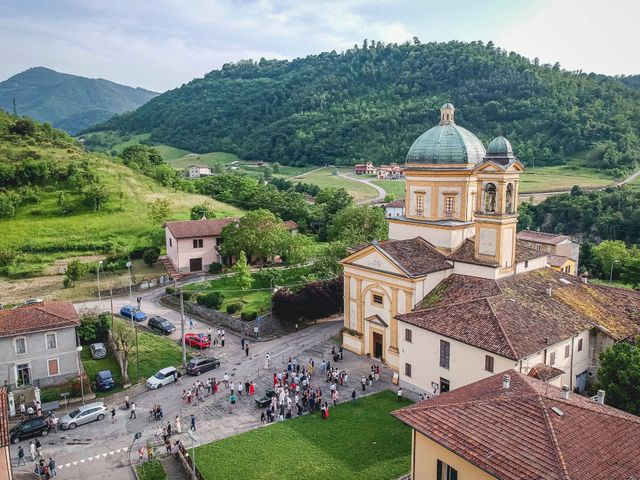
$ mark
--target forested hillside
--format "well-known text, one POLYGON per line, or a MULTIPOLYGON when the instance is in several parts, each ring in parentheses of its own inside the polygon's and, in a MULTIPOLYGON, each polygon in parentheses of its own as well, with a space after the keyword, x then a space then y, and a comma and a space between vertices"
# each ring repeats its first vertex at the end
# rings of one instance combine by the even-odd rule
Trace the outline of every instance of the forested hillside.
POLYGON ((97 123, 109 119, 112 115, 134 110, 158 94, 141 88, 134 88, 102 79, 92 79, 58 72, 42 67, 35 67, 20 73, 0 83, 0 107, 13 113, 13 102, 15 98, 16 114, 28 116, 38 121, 49 123, 72 134, 97 123))
POLYGON ((133 133, 150 132, 152 141, 199 152, 228 151, 249 159, 259 159, 290 164, 348 164, 365 159, 379 162, 402 161, 413 140, 438 121, 440 104, 451 100, 458 108, 456 115, 458 123, 478 134, 484 142, 501 133, 511 139, 522 162, 539 165, 563 163, 565 159, 588 149, 594 149, 603 168, 620 171, 635 168, 639 162, 640 94, 609 77, 563 71, 558 65, 545 65, 481 42, 465 43, 457 42, 421 44, 417 41, 401 45, 366 42, 343 53, 330 52, 289 61, 272 60, 246 61, 227 65, 187 84, 157 97, 132 113, 115 117, 98 128, 133 133))

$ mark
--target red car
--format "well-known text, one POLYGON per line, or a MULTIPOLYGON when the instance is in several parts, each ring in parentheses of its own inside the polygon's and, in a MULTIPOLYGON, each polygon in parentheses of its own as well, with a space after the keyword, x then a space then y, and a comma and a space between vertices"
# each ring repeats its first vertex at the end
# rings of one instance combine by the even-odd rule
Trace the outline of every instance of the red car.
POLYGON ((210 340, 209 340, 207 335, 200 333, 186 333, 185 336, 185 344, 192 347, 196 348, 201 349, 209 348, 211 344, 210 340))

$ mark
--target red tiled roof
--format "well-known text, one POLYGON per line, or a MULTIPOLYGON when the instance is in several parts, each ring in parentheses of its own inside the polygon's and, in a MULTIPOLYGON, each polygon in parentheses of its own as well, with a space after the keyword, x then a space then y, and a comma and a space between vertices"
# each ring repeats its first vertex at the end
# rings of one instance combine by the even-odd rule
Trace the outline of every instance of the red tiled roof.
POLYGON ((399 199, 385 204, 384 206, 387 208, 404 208, 405 206, 405 199, 399 199))
POLYGON ((565 256, 555 255, 549 255, 548 258, 547 262, 550 266, 561 267, 568 259, 569 258, 565 256))
POLYGON ((528 376, 539 379, 540 380, 547 381, 557 377, 565 373, 563 370, 544 364, 540 363, 533 366, 528 373, 528 376))
POLYGON ((0 337, 14 336, 29 333, 78 326, 80 321, 76 311, 72 303, 65 301, 50 301, 46 300, 42 302, 31 304, 8 310, 0 310, 0 337))
POLYGON ((526 230, 517 233, 516 235, 517 239, 521 240, 552 245, 558 244, 566 240, 570 240, 569 236, 555 234, 549 233, 526 230))
POLYGON ((287 230, 293 230, 299 228, 299 226, 295 221, 291 220, 288 220, 283 222, 284 225, 287 230))
POLYGON ((625 290, 582 283, 579 279, 548 268, 535 270, 493 281, 454 274, 441 282, 421 301, 413 312, 396 316, 399 320, 512 359, 519 359, 595 326, 617 340, 622 340, 640 332, 640 293, 625 290))
POLYGON ((412 239, 402 240, 390 240, 379 242, 372 242, 372 245, 383 252, 390 258, 409 276, 421 276, 434 272, 452 268, 451 264, 446 261, 446 257, 442 254, 426 240, 421 237, 416 237, 412 239))
POLYGON ((393 412, 394 416, 429 438, 497 478, 504 480, 538 479, 555 480, 600 480, 636 478, 640 473, 640 457, 637 450, 640 439, 640 418, 574 394, 563 400, 561 390, 546 383, 511 370, 509 389, 502 389, 502 373, 393 412), (554 409, 564 414, 560 416, 554 409))
MULTIPOLYGON (((498 263, 481 260, 475 258, 475 242, 474 238, 467 238, 457 250, 448 256, 450 260, 473 264, 493 267, 497 267, 498 263)), ((525 243, 518 240, 516 240, 516 250, 515 259, 516 263, 520 263, 529 260, 542 257, 547 255, 548 253, 527 247, 525 243)))
POLYGON ((166 228, 168 228, 172 235, 177 239, 184 238, 218 236, 221 234, 222 229, 231 223, 237 220, 237 218, 225 218, 221 219, 207 219, 183 221, 170 221, 165 223, 166 228))

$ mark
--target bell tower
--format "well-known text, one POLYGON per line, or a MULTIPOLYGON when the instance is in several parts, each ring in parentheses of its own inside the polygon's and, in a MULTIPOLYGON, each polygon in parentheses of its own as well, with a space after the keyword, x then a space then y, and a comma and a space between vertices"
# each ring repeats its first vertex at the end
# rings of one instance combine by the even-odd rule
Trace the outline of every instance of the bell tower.
POLYGON ((517 210, 517 202, 519 186, 519 178, 524 169, 518 160, 514 157, 510 142, 503 137, 497 137, 490 143, 483 162, 477 165, 475 172, 477 183, 477 190, 475 214, 475 250, 474 255, 477 260, 491 263, 500 268, 501 273, 507 274, 515 271, 516 231, 518 215, 517 210))

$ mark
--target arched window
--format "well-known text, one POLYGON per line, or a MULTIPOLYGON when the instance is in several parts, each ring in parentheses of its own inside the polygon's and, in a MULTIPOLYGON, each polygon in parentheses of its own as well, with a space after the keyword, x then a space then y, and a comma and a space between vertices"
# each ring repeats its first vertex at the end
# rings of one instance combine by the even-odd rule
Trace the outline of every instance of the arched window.
POLYGON ((505 213, 510 214, 514 213, 513 202, 513 183, 512 185, 511 183, 507 185, 505 201, 505 213))
POLYGON ((489 183, 485 185, 484 196, 484 213, 495 213, 496 209, 496 187, 494 183, 489 183))

